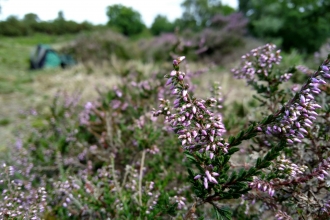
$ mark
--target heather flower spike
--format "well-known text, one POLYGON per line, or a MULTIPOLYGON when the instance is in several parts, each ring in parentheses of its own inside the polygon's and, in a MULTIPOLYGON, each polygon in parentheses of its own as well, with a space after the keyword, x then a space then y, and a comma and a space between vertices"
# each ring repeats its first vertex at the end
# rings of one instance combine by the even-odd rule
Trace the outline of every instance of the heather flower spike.
MULTIPOLYGON (((177 112, 166 116, 166 119, 170 122, 174 129, 177 129, 179 134, 178 138, 180 141, 182 146, 185 150, 193 155, 201 152, 205 155, 205 159, 214 160, 218 155, 222 155, 228 152, 227 145, 222 137, 222 136, 226 131, 222 121, 221 115, 216 115, 206 108, 216 105, 217 101, 214 97, 207 100, 196 99, 190 95, 187 89, 190 86, 183 81, 186 75, 184 72, 179 71, 179 64, 186 58, 182 56, 173 61, 174 70, 167 76, 168 80, 166 85, 171 84, 172 94, 175 94, 174 108, 177 112)), ((199 174, 194 176, 195 181, 202 179, 205 188, 210 188, 210 183, 214 184, 218 184, 217 178, 218 173, 211 169, 212 164, 205 164, 205 172, 199 174)), ((167 106, 161 105, 161 112, 165 113, 165 108, 168 109, 171 107, 167 106)), ((168 100, 167 103, 171 103, 168 100)))
POLYGON ((173 66, 175 70, 179 70, 179 66, 178 66, 185 58, 185 56, 182 56, 174 60, 173 61, 173 66))

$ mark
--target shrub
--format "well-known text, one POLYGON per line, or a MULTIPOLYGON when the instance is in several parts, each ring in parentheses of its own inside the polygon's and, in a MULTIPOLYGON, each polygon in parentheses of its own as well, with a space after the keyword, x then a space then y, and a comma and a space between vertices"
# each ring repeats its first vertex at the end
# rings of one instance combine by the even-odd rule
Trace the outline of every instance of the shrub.
POLYGON ((204 28, 201 32, 193 33, 189 31, 185 31, 180 34, 173 34, 171 33, 163 34, 150 41, 145 40, 140 43, 141 49, 146 56, 148 61, 159 61, 168 60, 171 56, 175 57, 179 54, 185 54, 190 60, 201 60, 220 64, 227 61, 223 57, 233 54, 237 47, 242 47, 244 43, 243 37, 245 33, 245 28, 247 21, 241 13, 234 13, 227 16, 218 15, 213 17, 209 28, 204 28))
POLYGON ((126 60, 134 57, 135 53, 134 49, 132 50, 131 46, 127 38, 126 38, 120 34, 110 31, 105 31, 101 32, 96 32, 90 34, 86 33, 79 35, 75 41, 63 48, 62 52, 70 54, 74 56, 78 61, 85 62, 89 61, 97 64, 102 64, 103 61, 110 61, 111 56, 115 56, 121 59, 126 60))
MULTIPOLYGON (((17 214, 14 210, 20 205, 22 210, 34 210, 39 203, 38 199, 32 200, 28 203, 12 204, 17 194, 12 191, 6 191, 1 198, 7 198, 0 202, 1 214, 6 215, 10 218, 17 216, 26 217, 32 216, 36 218, 57 218, 61 219, 74 218, 102 219, 109 218, 126 218, 131 219, 137 216, 141 218, 153 219, 159 216, 176 216, 186 209, 186 201, 189 196, 186 192, 187 186, 177 184, 184 181, 185 175, 181 173, 181 165, 177 161, 183 161, 183 155, 178 154, 179 149, 175 142, 167 133, 166 127, 161 123, 156 123, 151 113, 151 109, 157 101, 159 96, 166 96, 160 82, 162 78, 158 72, 147 74, 137 68, 124 67, 121 73, 123 82, 111 91, 99 91, 101 99, 91 102, 87 102, 83 108, 79 104, 79 93, 72 97, 65 94, 56 96, 50 110, 50 115, 38 115, 36 121, 45 121, 46 123, 33 128, 32 133, 23 141, 18 141, 18 146, 13 154, 11 180, 25 180, 30 188, 20 187, 17 193, 31 195, 40 187, 47 192, 47 203, 42 202, 42 211, 33 211, 34 215, 29 215, 24 212, 17 214), (27 170, 27 177, 19 175, 27 170), (167 175, 167 173, 178 173, 174 175, 167 175)), ((12 187, 4 182, 3 188, 12 187)))

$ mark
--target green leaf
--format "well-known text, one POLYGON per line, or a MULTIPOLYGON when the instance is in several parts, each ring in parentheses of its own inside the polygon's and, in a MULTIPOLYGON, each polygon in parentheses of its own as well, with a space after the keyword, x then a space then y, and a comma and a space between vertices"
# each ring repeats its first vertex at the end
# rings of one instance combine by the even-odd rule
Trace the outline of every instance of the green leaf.
POLYGON ((248 187, 246 183, 242 182, 236 182, 235 184, 230 186, 229 188, 231 189, 235 189, 235 190, 239 191, 248 187))
POLYGON ((266 125, 264 124, 269 124, 271 121, 272 123, 272 121, 274 117, 273 115, 269 115, 268 117, 264 118, 262 122, 260 123, 262 124, 266 125))
POLYGON ((198 162, 197 161, 195 158, 195 157, 188 153, 185 153, 186 157, 192 161, 194 162, 198 162))
POLYGON ((245 181, 252 182, 253 181, 253 177, 251 176, 247 176, 249 177, 245 177, 245 181))
POLYGON ((259 170, 255 172, 254 176, 259 176, 259 175, 263 173, 261 172, 263 171, 259 170))
POLYGON ((230 168, 230 166, 231 165, 228 164, 224 165, 223 170, 223 172, 227 172, 230 168))
POLYGON ((270 166, 271 164, 271 162, 270 161, 266 161, 262 163, 259 167, 259 169, 266 168, 270 166))
POLYGON ((240 150, 239 148, 235 147, 231 148, 228 150, 228 151, 227 155, 231 155, 240 150))
POLYGON ((236 143, 231 145, 232 146, 236 146, 241 144, 243 142, 241 141, 236 141, 236 143))
POLYGON ((248 128, 246 133, 250 133, 254 128, 255 124, 254 122, 253 124, 248 127, 250 128, 248 128))
POLYGON ((194 177, 194 173, 193 173, 192 169, 188 168, 188 172, 190 177, 194 177))
POLYGON ((245 176, 246 176, 246 172, 247 173, 245 169, 241 168, 243 169, 240 169, 238 175, 238 179, 240 179, 245 176))
POLYGON ((225 155, 224 158, 224 164, 225 164, 230 160, 230 156, 229 155, 225 155))
POLYGON ((216 212, 217 219, 222 220, 231 220, 232 218, 232 210, 228 207, 219 207, 215 204, 212 204, 216 212))
POLYGON ((220 155, 220 157, 219 155, 216 159, 216 163, 220 166, 222 166, 223 165, 224 157, 220 155))
POLYGON ((237 180, 237 175, 236 171, 233 171, 231 176, 229 180, 229 182, 231 182, 235 180, 236 178, 237 180))
POLYGON ((235 141, 235 137, 234 136, 230 136, 228 140, 228 143, 231 144, 235 141))
POLYGON ((248 171, 248 175, 254 175, 256 173, 257 169, 255 167, 251 167, 248 171))
POLYGON ((256 162, 256 166, 258 169, 261 163, 261 158, 258 158, 256 162))
POLYGON ((257 133, 255 132, 253 132, 251 133, 244 138, 246 140, 250 139, 256 136, 257 133))
POLYGON ((246 132, 242 131, 236 136, 236 139, 241 139, 245 133, 246 132))

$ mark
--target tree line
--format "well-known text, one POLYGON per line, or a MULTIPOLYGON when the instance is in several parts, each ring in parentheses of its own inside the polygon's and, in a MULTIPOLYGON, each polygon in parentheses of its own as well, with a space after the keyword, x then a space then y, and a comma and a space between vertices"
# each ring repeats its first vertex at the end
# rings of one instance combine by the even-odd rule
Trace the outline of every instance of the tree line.
POLYGON ((0 22, 0 35, 11 36, 20 36, 27 35, 38 32, 57 35, 71 33, 77 33, 84 30, 90 30, 100 27, 106 28, 109 27, 129 37, 144 34, 157 36, 163 33, 173 32, 177 29, 181 31, 188 30, 198 32, 210 27, 214 19, 219 15, 226 16, 236 12, 242 13, 248 20, 247 30, 247 35, 259 38, 265 41, 275 43, 285 50, 288 51, 294 48, 302 52, 311 53, 318 50, 326 41, 330 36, 330 15, 328 12, 330 9, 330 1, 324 0, 239 0, 239 6, 237 10, 229 6, 222 3, 221 0, 184 0, 181 5, 183 12, 181 17, 172 22, 164 15, 157 15, 150 28, 147 28, 143 21, 140 13, 132 8, 118 4, 112 5, 107 7, 106 14, 108 17, 108 21, 106 25, 95 26, 87 22, 79 23, 72 21, 65 20, 62 12, 59 12, 58 17, 52 21, 41 21, 36 14, 31 13, 26 15, 20 20, 13 16, 4 21, 0 22))
POLYGON ((23 19, 19 19, 15 16, 10 16, 4 21, 0 21, 0 35, 13 37, 18 36, 26 36, 31 35, 35 33, 43 33, 53 35, 73 34, 85 30, 90 30, 94 28, 94 27, 91 23, 87 22, 78 23, 74 21, 68 20, 65 19, 62 11, 60 11, 57 18, 51 21, 43 21, 39 19, 38 15, 31 13, 26 14, 23 19))

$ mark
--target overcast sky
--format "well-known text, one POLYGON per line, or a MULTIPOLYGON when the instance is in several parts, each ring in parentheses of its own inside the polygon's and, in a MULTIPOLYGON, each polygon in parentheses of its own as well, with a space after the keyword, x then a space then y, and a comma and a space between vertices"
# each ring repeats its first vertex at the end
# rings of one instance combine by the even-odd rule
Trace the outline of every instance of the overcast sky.
MULTIPOLYGON (((28 13, 34 13, 38 15, 41 20, 52 20, 56 18, 59 11, 63 11, 65 19, 77 21, 77 22, 88 21, 94 24, 105 24, 107 21, 106 13, 105 11, 107 6, 115 4, 120 4, 131 7, 137 11, 139 11, 145 24, 150 27, 155 17, 159 14, 166 15, 170 21, 172 21, 181 16, 182 12, 180 5, 183 0, 91 0, 17 0, 0 0, 0 3, 2 7, 2 12, 0 15, 0 20, 5 20, 10 15, 15 15, 21 18, 28 13)), ((223 4, 228 4, 237 9, 237 0, 222 0, 223 4)))

